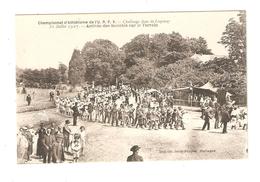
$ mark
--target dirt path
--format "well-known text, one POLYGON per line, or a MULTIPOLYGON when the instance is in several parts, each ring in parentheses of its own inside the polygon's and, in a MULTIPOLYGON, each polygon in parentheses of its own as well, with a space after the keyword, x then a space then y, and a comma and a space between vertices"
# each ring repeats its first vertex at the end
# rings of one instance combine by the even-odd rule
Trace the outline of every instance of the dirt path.
MULTIPOLYGON (((212 129, 209 131, 200 131, 204 121, 199 118, 200 113, 192 110, 189 110, 184 120, 186 126, 186 130, 173 130, 169 129, 153 130, 130 128, 113 127, 105 124, 79 121, 78 126, 72 130, 78 130, 81 125, 85 126, 87 131, 88 141, 85 156, 80 158, 80 162, 94 162, 98 161, 102 162, 115 161, 126 161, 127 156, 131 154, 129 150, 131 146, 136 144, 141 146, 140 155, 142 155, 145 161, 168 160, 180 160, 215 159, 236 159, 247 158, 247 132, 243 130, 229 130, 227 134, 222 134, 220 129, 212 129)), ((55 109, 49 109, 49 110, 17 114, 17 125, 20 126, 30 123, 37 127, 39 123, 39 119, 36 118, 44 112, 51 120, 56 122, 58 126, 63 123, 67 117, 61 115, 55 112, 55 109)), ((72 158, 70 155, 66 155, 66 163, 70 163, 72 158)), ((29 163, 41 163, 42 161, 34 159, 29 163)), ((33 149, 37 149, 35 145, 33 149)), ((37 141, 36 136, 34 141, 37 141)), ((211 129, 213 125, 211 122, 211 129)))

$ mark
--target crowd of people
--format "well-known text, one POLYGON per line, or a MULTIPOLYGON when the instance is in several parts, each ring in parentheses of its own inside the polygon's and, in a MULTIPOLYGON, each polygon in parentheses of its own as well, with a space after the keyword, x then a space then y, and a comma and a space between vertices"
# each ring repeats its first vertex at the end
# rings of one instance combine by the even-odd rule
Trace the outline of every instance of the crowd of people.
POLYGON ((184 110, 181 106, 177 107, 171 105, 167 102, 166 98, 158 99, 151 94, 160 94, 158 93, 152 93, 143 91, 137 92, 133 90, 129 89, 127 90, 116 90, 109 93, 103 92, 98 93, 94 94, 89 94, 84 91, 79 93, 76 97, 70 98, 66 97, 64 98, 60 97, 56 97, 55 101, 57 108, 57 112, 66 115, 73 117, 73 125, 76 125, 78 117, 84 120, 92 122, 98 122, 106 124, 110 124, 111 126, 124 127, 133 127, 146 129, 153 130, 151 129, 157 130, 163 128, 180 129, 185 129, 183 120, 183 116, 186 112, 184 110))
POLYGON ((226 104, 225 104, 221 106, 218 102, 216 97, 215 96, 212 100, 210 97, 205 97, 201 103, 200 102, 201 108, 201 118, 205 121, 203 125, 202 130, 205 130, 207 126, 207 130, 210 130, 210 121, 213 120, 214 122, 214 129, 219 129, 217 128, 223 127, 223 132, 221 133, 227 133, 227 126, 229 122, 230 128, 231 129, 237 129, 240 127, 244 130, 246 130, 248 126, 247 123, 247 112, 245 109, 241 109, 239 106, 235 105, 235 102, 230 99, 229 95, 226 99, 226 104))
POLYGON ((86 144, 86 132, 84 126, 80 126, 80 132, 73 132, 70 125, 70 121, 66 120, 63 127, 57 126, 54 122, 49 125, 45 126, 44 122, 40 122, 40 127, 35 131, 31 125, 28 125, 20 128, 17 136, 18 140, 17 147, 17 157, 19 163, 24 163, 28 162, 32 160, 31 156, 33 154, 44 163, 61 163, 65 161, 65 152, 69 155, 73 156, 73 162, 77 162, 80 156, 84 156, 84 151, 86 144), (38 143, 34 148, 34 142, 38 143))
MULTIPOLYGON (((73 117, 73 124, 76 125, 78 117, 84 120, 92 122, 98 122, 111 125, 112 126, 125 127, 146 128, 150 130, 154 129, 156 130, 164 128, 176 129, 176 130, 180 129, 185 130, 183 119, 186 112, 181 106, 176 106, 170 98, 153 89, 147 90, 142 89, 140 90, 134 90, 130 88, 124 89, 115 89, 111 91, 96 91, 94 94, 86 91, 79 92, 77 96, 71 98, 67 97, 63 98, 58 96, 55 100, 57 108, 57 112, 73 117)), ((235 102, 231 100, 229 95, 226 99, 226 104, 221 106, 218 102, 217 97, 201 96, 200 103, 202 113, 201 118, 205 121, 201 130, 210 129, 210 123, 214 122, 214 130, 223 127, 223 133, 226 133, 226 123, 230 123, 231 129, 236 129, 240 127, 243 129, 247 129, 246 110, 242 109, 235 105, 235 102), (223 116, 227 113, 227 117, 223 116)))
MULTIPOLYGON (((147 90, 143 89, 135 90, 129 87, 119 89, 115 88, 104 90, 83 90, 73 97, 63 97, 59 91, 50 91, 49 100, 55 103, 56 107, 56 111, 62 115, 71 116, 73 120, 72 126, 78 126, 78 121, 79 117, 82 121, 97 122, 117 127, 129 127, 146 129, 150 130, 169 129, 179 130, 180 129, 185 130, 184 116, 188 113, 180 106, 175 105, 170 98, 162 94, 158 91, 154 89, 147 90)), ((36 156, 43 161, 43 163, 51 162, 55 163, 64 161, 65 157, 64 153, 68 153, 73 156, 73 161, 77 162, 80 156, 84 154, 84 150, 86 147, 86 135, 84 126, 80 126, 80 133, 73 133, 71 129, 70 121, 66 120, 64 126, 55 126, 55 122, 48 126, 44 126, 43 121, 40 125, 40 128, 35 131, 31 126, 21 127, 18 134, 18 159, 24 162, 30 161, 34 150, 33 145, 35 138, 37 138, 36 156)), ((203 96, 200 100, 201 112, 201 119, 204 120, 202 130, 210 130, 210 124, 214 122, 214 129, 218 129, 223 128, 221 133, 227 133, 227 126, 234 130, 240 128, 247 131, 247 114, 246 110, 236 106, 234 101, 227 97, 226 104, 220 105, 216 97, 203 96)))

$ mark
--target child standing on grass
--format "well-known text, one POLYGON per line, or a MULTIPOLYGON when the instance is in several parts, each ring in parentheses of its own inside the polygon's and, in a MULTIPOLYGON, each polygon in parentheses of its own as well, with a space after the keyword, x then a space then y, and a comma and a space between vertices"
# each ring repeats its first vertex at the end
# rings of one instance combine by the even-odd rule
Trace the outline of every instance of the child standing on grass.
POLYGON ((80 138, 80 134, 76 133, 75 135, 74 133, 74 138, 72 142, 71 141, 71 146, 73 157, 73 162, 78 162, 78 160, 80 156, 81 148, 82 148, 81 145, 80 138))

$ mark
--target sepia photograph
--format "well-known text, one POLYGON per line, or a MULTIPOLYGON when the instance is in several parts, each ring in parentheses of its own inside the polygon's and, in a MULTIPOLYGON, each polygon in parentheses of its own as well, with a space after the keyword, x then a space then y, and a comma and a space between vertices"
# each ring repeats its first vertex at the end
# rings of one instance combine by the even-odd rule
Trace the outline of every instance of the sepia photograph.
POLYGON ((246 10, 234 10, 232 11, 203 11, 124 13, 54 14, 15 14, 16 71, 16 120, 17 164, 79 163, 98 162, 135 162, 197 160, 227 160, 248 158, 247 81, 247 55, 246 10))

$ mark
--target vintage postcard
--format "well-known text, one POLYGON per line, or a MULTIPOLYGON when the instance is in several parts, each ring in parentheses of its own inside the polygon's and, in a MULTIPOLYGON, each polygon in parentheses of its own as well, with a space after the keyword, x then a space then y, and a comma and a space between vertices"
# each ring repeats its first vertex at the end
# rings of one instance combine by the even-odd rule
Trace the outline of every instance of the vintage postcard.
POLYGON ((16 99, 17 137, 17 164, 52 163, 102 162, 161 161, 218 159, 246 159, 248 155, 247 90, 246 27, 246 11, 180 12, 84 14, 68 14, 16 15, 16 81, 17 95, 16 99))

